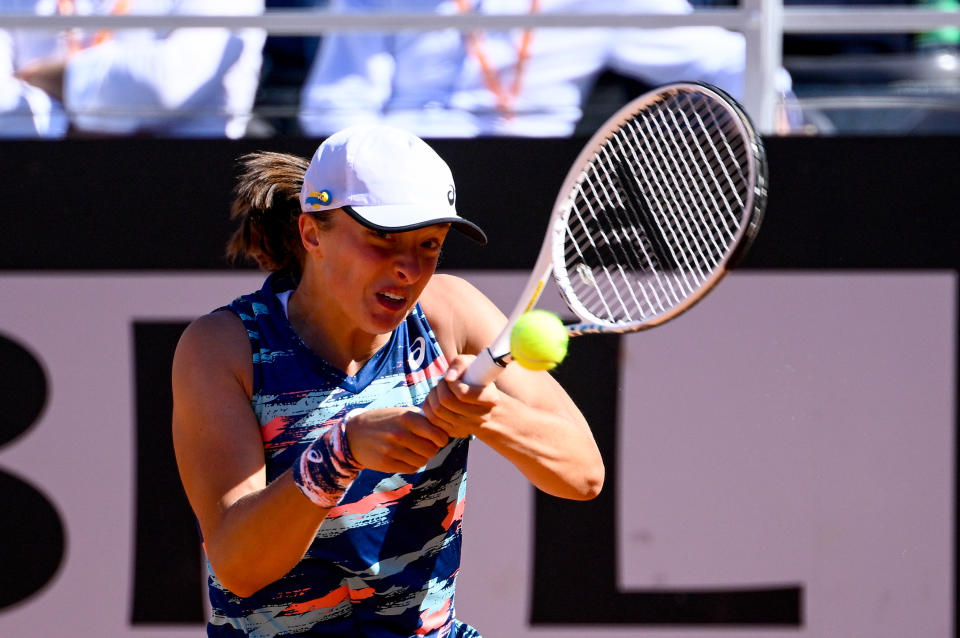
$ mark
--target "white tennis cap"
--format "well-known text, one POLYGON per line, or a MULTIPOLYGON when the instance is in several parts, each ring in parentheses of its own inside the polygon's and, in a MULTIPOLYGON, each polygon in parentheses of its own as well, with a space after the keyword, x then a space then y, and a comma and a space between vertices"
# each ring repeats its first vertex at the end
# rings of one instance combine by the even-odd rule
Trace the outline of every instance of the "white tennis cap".
POLYGON ((418 137, 404 130, 382 125, 356 125, 333 134, 321 144, 314 155, 306 172, 300 195, 301 210, 307 213, 341 208, 364 226, 386 232, 400 232, 446 223, 481 244, 486 244, 486 235, 479 226, 459 216, 456 211, 456 190, 450 169, 434 150, 418 137))

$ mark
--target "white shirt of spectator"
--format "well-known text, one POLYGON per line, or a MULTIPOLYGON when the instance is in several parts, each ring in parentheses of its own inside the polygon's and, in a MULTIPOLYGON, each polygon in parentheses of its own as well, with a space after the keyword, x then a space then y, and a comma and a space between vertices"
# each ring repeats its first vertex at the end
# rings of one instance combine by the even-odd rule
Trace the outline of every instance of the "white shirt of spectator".
MULTIPOLYGON (((497 109, 496 96, 488 89, 476 57, 469 54, 465 36, 457 30, 384 33, 355 32, 330 35, 324 39, 303 90, 300 123, 306 133, 321 136, 362 121, 382 120, 408 129, 423 137, 467 137, 479 135, 570 136, 581 115, 581 107, 599 74, 606 69, 655 85, 678 80, 701 80, 718 86, 738 98, 742 96, 745 43, 741 34, 714 27, 685 27, 666 29, 535 29, 521 87, 509 117, 497 109)), ((540 0, 540 11, 563 13, 686 13, 693 9, 685 0, 540 0)), ((459 12, 457 0, 332 0, 331 12, 358 13, 376 11, 385 13, 416 12, 451 14, 459 12)), ((505 85, 511 83, 522 29, 511 32, 487 32, 482 35, 485 54, 505 85)), ((530 0, 474 0, 474 10, 487 14, 527 14, 530 0)))
MULTIPOLYGON (((219 136, 238 137, 245 133, 258 85, 265 34, 257 29, 233 33, 225 29, 181 29, 162 33, 147 29, 116 30, 101 43, 90 46, 97 34, 80 32, 6 31, 0 28, 0 137, 42 136, 61 137, 71 122, 80 131, 122 135, 144 132, 172 136, 219 136), (54 57, 68 58, 64 86, 64 105, 54 101, 41 90, 15 78, 13 73, 31 62, 54 57)), ((128 13, 150 15, 262 15, 264 0, 126 0, 128 13)), ((59 11, 59 0, 5 0, 0 3, 0 13, 54 15, 59 11)), ((114 13, 117 0, 74 0, 74 12, 82 16, 114 13)))

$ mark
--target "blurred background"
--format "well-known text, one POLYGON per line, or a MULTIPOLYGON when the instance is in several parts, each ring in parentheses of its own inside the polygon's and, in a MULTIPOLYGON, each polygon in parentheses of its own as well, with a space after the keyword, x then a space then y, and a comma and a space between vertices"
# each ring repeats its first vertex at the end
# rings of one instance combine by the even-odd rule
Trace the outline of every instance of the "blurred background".
MULTIPOLYGON (((353 122, 379 120, 408 128, 428 139, 454 170, 460 212, 488 230, 489 247, 450 238, 440 268, 467 277, 503 307, 509 307, 533 264, 556 192, 586 138, 619 107, 653 86, 674 81, 708 81, 741 100, 762 136, 769 158, 769 204, 759 236, 741 267, 691 313, 641 336, 574 340, 569 360, 555 372, 591 421, 607 466, 605 492, 591 503, 568 503, 535 492, 516 471, 480 444, 473 445, 457 612, 490 638, 584 636, 639 637, 954 636, 957 628, 956 555, 960 218, 956 213, 960 139, 960 16, 956 2, 648 0, 0 0, 0 504, 0 636, 200 636, 205 632, 205 578, 199 536, 179 483, 170 440, 170 359, 187 322, 261 285, 261 272, 223 257, 238 157, 259 148, 310 156, 325 135, 353 122)), ((564 313, 561 300, 548 295, 546 305, 564 313)))
POLYGON ((424 0, 365 2, 358 0, 248 0, 225 2, 5 0, 0 6, 5 24, 0 33, 0 137, 16 137, 94 134, 207 135, 219 130, 213 120, 229 117, 221 133, 229 138, 320 135, 359 118, 386 117, 437 137, 492 135, 552 136, 593 131, 616 108, 648 87, 679 79, 708 81, 741 98, 762 130, 780 134, 807 135, 949 133, 955 129, 960 25, 954 0, 928 2, 787 0, 691 0, 542 0, 424 0), (265 25, 267 29, 175 30, 219 16, 235 19, 221 24, 265 25), (492 122, 505 101, 509 101, 514 125, 492 122), (156 21, 129 22, 146 14, 156 21))

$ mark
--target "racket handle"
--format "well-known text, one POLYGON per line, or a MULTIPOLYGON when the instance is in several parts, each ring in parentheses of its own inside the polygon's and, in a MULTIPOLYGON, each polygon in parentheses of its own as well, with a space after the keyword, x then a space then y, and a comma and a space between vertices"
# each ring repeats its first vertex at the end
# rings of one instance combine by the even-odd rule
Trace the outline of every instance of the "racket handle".
POLYGON ((472 362, 464 372, 461 380, 470 385, 486 385, 491 382, 496 378, 504 371, 505 366, 499 363, 494 358, 489 348, 487 348, 472 362))

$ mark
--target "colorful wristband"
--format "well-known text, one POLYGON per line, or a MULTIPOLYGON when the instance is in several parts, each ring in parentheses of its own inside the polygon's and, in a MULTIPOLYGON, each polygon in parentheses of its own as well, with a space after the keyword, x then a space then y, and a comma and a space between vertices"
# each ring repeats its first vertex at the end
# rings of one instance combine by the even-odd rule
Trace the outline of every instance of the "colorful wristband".
POLYGON ((329 509, 338 504, 346 490, 359 473, 361 467, 351 454, 346 436, 346 422, 352 414, 348 413, 340 422, 331 427, 316 439, 301 455, 293 467, 293 479, 300 489, 315 505, 329 509))

